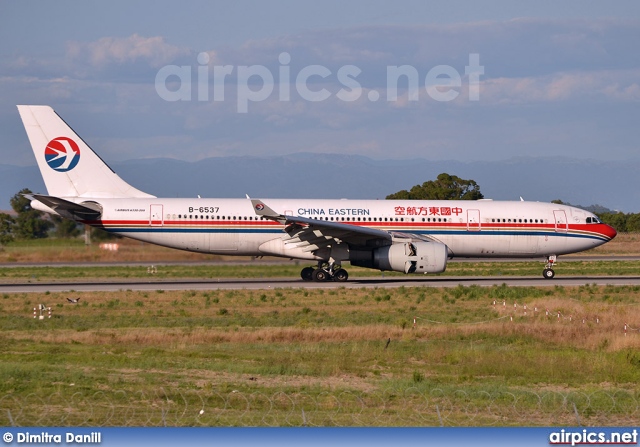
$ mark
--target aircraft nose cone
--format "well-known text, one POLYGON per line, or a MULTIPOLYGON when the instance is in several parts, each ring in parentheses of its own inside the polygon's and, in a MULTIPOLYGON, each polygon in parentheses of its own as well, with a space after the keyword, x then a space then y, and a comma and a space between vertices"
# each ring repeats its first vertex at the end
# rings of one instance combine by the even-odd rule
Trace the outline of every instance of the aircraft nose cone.
POLYGON ((617 231, 612 227, 608 225, 604 224, 603 223, 603 228, 601 232, 604 235, 610 238, 611 239, 615 238, 617 234, 617 231))

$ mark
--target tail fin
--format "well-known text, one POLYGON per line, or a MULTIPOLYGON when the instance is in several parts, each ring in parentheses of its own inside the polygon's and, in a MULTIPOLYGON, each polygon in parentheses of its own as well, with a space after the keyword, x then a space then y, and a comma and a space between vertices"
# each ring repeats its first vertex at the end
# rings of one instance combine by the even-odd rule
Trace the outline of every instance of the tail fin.
POLYGON ((17 105, 18 109, 29 139, 49 195, 59 197, 116 198, 155 197, 133 187, 120 178, 49 106, 37 106, 17 105))

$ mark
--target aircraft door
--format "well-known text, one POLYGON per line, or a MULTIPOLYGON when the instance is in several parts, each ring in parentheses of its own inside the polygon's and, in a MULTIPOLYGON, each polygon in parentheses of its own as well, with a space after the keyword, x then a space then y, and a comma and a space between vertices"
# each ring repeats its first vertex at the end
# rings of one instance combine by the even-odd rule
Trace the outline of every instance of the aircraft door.
POLYGON ((554 210, 555 228, 556 232, 566 233, 568 230, 568 221, 564 210, 554 210))
POLYGON ((479 210, 468 209, 467 212, 467 231, 480 231, 481 229, 480 214, 479 210))
POLYGON ((151 204, 150 207, 150 213, 149 226, 163 226, 163 205, 159 204, 151 204))

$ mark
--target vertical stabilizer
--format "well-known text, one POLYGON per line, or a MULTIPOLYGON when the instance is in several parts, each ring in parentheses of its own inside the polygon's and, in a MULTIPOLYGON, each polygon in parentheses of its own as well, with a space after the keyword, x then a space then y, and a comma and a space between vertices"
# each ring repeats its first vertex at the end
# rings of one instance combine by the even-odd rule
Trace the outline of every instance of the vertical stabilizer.
POLYGON ((17 106, 49 195, 59 197, 116 198, 154 197, 133 187, 120 178, 49 106, 34 106, 20 105, 17 106))

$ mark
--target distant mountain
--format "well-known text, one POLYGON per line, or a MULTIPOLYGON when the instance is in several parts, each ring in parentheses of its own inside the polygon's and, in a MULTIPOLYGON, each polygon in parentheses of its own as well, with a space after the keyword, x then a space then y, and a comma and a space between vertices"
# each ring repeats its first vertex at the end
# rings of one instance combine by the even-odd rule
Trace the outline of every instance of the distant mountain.
MULTIPOLYGON (((375 160, 362 156, 331 154, 299 153, 285 156, 262 157, 248 156, 211 158, 193 162, 186 162, 172 159, 144 159, 110 163, 112 168, 124 179, 145 192, 164 197, 243 197, 247 194, 253 197, 384 199, 387 195, 434 178, 440 173, 445 172, 476 181, 485 197, 500 200, 512 200, 549 201, 557 199, 572 203, 601 204, 606 208, 628 212, 640 212, 640 181, 636 175, 640 170, 640 161, 599 161, 546 157, 517 158, 496 162, 431 161, 422 159, 404 160, 375 160)), ((10 197, 26 186, 36 192, 45 192, 44 185, 36 166, 26 167, 0 165, 0 209, 8 209, 10 197)))

